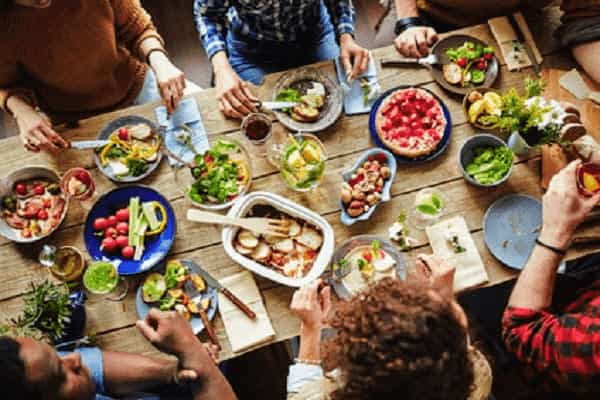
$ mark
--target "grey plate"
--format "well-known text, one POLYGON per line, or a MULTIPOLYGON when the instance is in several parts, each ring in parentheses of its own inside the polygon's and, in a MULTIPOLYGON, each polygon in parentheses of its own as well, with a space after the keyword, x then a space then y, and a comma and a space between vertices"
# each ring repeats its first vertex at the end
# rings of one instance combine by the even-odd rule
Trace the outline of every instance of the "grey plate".
POLYGON ((449 48, 457 47, 468 41, 485 46, 489 45, 474 37, 466 35, 452 35, 441 40, 430 50, 440 59, 440 64, 432 66, 430 70, 433 77, 437 83, 447 90, 453 93, 464 95, 475 89, 490 88, 497 78, 499 69, 497 55, 489 62, 485 80, 482 84, 476 85, 471 84, 467 87, 463 87, 450 84, 444 79, 442 69, 443 65, 451 62, 446 55, 446 50, 449 48))
MULTIPOLYGON (((406 265, 403 256, 391 242, 376 235, 358 235, 342 243, 336 250, 331 261, 331 265, 338 263, 344 258, 353 250, 358 247, 369 245, 375 240, 380 241, 380 248, 390 255, 396 262, 396 276, 403 280, 406 279, 406 265)), ((341 279, 346 276, 339 272, 333 272, 334 276, 329 277, 329 282, 339 297, 345 300, 350 298, 351 294, 341 279)))
POLYGON ((279 121, 290 130, 304 132, 318 132, 324 130, 334 124, 341 115, 343 107, 343 93, 339 85, 332 80, 326 75, 315 68, 306 67, 283 74, 275 84, 273 94, 273 101, 276 101, 276 96, 280 91, 289 87, 295 82, 308 80, 321 82, 326 88, 328 95, 326 99, 325 104, 321 111, 321 115, 317 121, 308 123, 299 122, 290 117, 288 114, 280 111, 274 111, 279 121))
POLYGON ((499 199, 488 208, 484 217, 484 236, 485 242, 491 253, 501 262, 509 267, 521 270, 527 261, 535 245, 535 241, 538 236, 542 221, 542 204, 536 199, 527 195, 517 194, 512 194, 499 199))
MULTIPOLYGON (((156 125, 151 121, 142 117, 132 115, 118 118, 110 122, 101 129, 97 138, 99 140, 108 140, 111 133, 123 126, 143 123, 150 126, 155 134, 159 134, 159 131, 156 125)), ((139 181, 150 175, 159 165, 162 159, 162 151, 159 151, 156 162, 150 164, 146 172, 139 176, 135 177, 130 176, 122 177, 118 177, 114 175, 109 167, 102 167, 98 154, 94 153, 95 162, 99 170, 110 179, 116 182, 130 183, 139 181)))

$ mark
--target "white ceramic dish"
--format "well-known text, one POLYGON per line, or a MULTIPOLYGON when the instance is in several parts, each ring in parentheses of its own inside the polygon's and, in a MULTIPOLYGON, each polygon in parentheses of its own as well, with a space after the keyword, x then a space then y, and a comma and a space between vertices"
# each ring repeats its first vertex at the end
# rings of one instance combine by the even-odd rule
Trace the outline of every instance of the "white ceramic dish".
POLYGON ((239 228, 229 227, 222 230, 222 240, 226 253, 237 263, 255 273, 280 284, 292 287, 301 287, 319 278, 328 266, 334 251, 335 242, 333 229, 329 223, 319 215, 308 209, 279 195, 267 192, 254 192, 241 198, 228 212, 228 216, 235 217, 244 217, 254 205, 264 204, 270 205, 291 216, 304 220, 318 228, 323 233, 323 243, 316 259, 310 271, 303 278, 291 278, 240 254, 235 250, 233 245, 235 237, 239 228))
MULTIPOLYGON (((4 178, 0 182, 0 198, 9 194, 16 182, 26 180, 37 178, 47 179, 56 183, 60 183, 60 176, 53 170, 43 166, 30 166, 12 171, 4 178)), ((18 230, 11 227, 5 222, 3 218, 0 218, 0 234, 9 240, 18 243, 30 243, 35 242, 50 235, 59 227, 66 216, 69 204, 68 197, 64 195, 65 203, 62 215, 58 224, 46 234, 29 238, 25 238, 21 237, 18 230)))

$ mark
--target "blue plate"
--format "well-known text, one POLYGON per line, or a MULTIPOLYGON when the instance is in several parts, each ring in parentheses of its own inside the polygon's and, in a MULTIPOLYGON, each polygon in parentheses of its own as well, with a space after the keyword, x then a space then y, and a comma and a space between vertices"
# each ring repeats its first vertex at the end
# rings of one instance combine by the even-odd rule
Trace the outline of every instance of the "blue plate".
MULTIPOLYGON (((205 280, 206 288, 202 295, 202 299, 209 298, 211 299, 209 308, 206 312, 209 320, 213 319, 218 308, 218 291, 215 287, 209 286, 205 280)), ((150 304, 145 303, 142 298, 142 287, 143 281, 141 281, 136 294, 136 310, 140 319, 144 319, 152 307, 158 308, 158 303, 150 304)), ((190 322, 194 334, 198 334, 204 330, 204 325, 200 317, 191 316, 190 322)), ((162 273, 165 271, 159 271, 162 273)))
MULTIPOLYGON (((442 139, 438 145, 437 149, 429 155, 412 159, 406 157, 395 155, 396 160, 400 163, 415 165, 430 161, 441 155, 446 149, 450 142, 452 127, 450 112, 444 102, 434 93, 427 89, 420 87, 417 88, 426 91, 434 97, 439 103, 447 122, 442 139)), ((389 90, 382 94, 374 103, 371 110, 369 120, 369 127, 372 139, 378 147, 387 149, 387 148, 380 139, 377 133, 375 121, 378 110, 384 100, 391 94, 397 90, 410 88, 413 86, 400 86, 389 90)))
POLYGON ((527 195, 517 194, 512 194, 499 199, 490 206, 486 212, 483 225, 485 242, 491 253, 501 262, 509 267, 521 270, 527 261, 535 245, 535 241, 539 234, 542 222, 542 204, 536 199, 527 195))
POLYGON ((120 275, 131 275, 146 272, 160 263, 167 255, 174 241, 176 230, 176 223, 174 211, 168 201, 159 193, 151 188, 143 186, 124 186, 113 190, 100 197, 88 214, 84 230, 84 239, 87 250, 93 260, 99 260, 106 259, 114 261, 120 275), (167 213, 168 219, 165 229, 160 234, 145 238, 145 249, 141 260, 137 261, 124 259, 117 253, 111 255, 100 250, 102 238, 94 235, 93 222, 96 218, 112 215, 119 209, 127 207, 131 197, 140 197, 140 202, 157 201, 162 204, 167 213))
POLYGON ((343 224, 349 226, 359 221, 364 221, 369 219, 379 204, 389 201, 391 198, 390 192, 397 170, 397 164, 393 154, 386 150, 375 148, 366 151, 359 157, 353 166, 342 174, 342 176, 345 182, 349 181, 353 173, 367 160, 369 156, 382 153, 387 157, 389 167, 391 171, 391 175, 385 182, 382 191, 381 201, 364 213, 357 217, 352 217, 347 213, 346 208, 340 198, 339 203, 341 211, 340 217, 343 224))

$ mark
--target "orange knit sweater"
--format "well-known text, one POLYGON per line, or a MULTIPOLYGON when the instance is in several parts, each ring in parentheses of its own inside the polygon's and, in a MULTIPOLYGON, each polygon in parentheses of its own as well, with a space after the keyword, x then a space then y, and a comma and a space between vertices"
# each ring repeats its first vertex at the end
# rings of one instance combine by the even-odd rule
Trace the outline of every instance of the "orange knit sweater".
POLYGON ((155 37, 162 43, 162 39, 155 30, 150 17, 142 7, 139 0, 53 0, 49 8, 41 9, 13 5, 0 13, 0 107, 6 110, 6 101, 10 95, 18 95, 37 105, 56 121, 72 120, 129 105, 133 102, 142 87, 146 71, 145 54, 141 54, 140 43, 148 37, 155 37))

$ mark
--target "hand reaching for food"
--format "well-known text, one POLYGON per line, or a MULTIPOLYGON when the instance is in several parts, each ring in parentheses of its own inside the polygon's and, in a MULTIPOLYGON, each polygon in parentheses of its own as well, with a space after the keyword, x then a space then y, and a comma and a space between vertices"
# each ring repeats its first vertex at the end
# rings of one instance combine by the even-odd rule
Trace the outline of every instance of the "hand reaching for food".
POLYGON ((454 297, 453 285, 456 268, 444 259, 431 255, 419 254, 416 263, 415 278, 422 283, 429 285, 441 294, 444 298, 451 299, 454 297))
POLYGON ((331 308, 331 291, 329 285, 322 288, 322 280, 318 279, 310 284, 299 289, 294 293, 290 307, 292 313, 298 317, 302 321, 302 326, 311 330, 316 330, 320 331, 321 327, 331 308))
POLYGON ((59 134, 55 132, 49 119, 35 110, 28 104, 22 101, 11 104, 10 108, 15 116, 19 130, 19 135, 26 149, 33 152, 38 152, 42 150, 48 151, 52 153, 56 153, 63 149, 67 149, 69 146, 68 142, 62 138, 59 134))
POLYGON ((258 111, 257 107, 258 99, 252 92, 248 84, 240 79, 236 72, 232 69, 224 53, 222 52, 216 54, 213 58, 213 65, 215 72, 215 79, 216 95, 219 105, 219 110, 228 117, 232 118, 241 119, 249 113, 258 111))
POLYGON ((437 42, 438 38, 436 31, 433 28, 425 26, 417 26, 413 27, 409 27, 396 37, 394 44, 399 53, 406 57, 422 58, 428 55, 430 47, 437 42))
POLYGON ((164 103, 169 113, 172 113, 176 110, 179 100, 183 97, 186 84, 184 73, 176 67, 175 67, 164 53, 156 51, 156 52, 151 53, 149 60, 151 66, 155 74, 159 90, 164 103))
POLYGON ((360 75, 367 71, 369 62, 369 52, 365 49, 356 43, 352 35, 348 34, 342 34, 340 37, 340 57, 346 76, 347 81, 351 82, 360 75))

